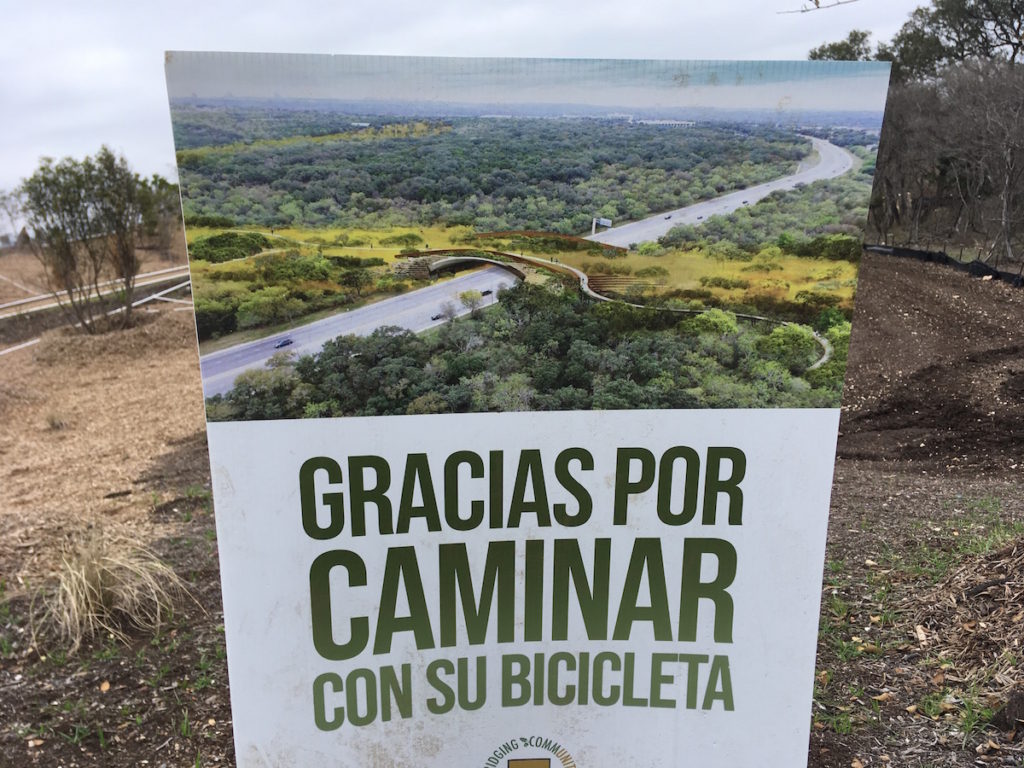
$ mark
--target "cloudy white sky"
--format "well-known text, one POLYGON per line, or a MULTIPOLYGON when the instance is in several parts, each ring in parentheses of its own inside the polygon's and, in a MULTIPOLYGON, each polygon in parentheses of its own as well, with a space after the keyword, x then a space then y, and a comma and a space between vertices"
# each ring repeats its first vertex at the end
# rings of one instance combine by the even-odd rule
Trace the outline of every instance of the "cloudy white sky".
POLYGON ((40 156, 85 156, 105 144, 124 154, 138 172, 175 176, 164 72, 164 50, 208 50, 375 54, 686 59, 805 59, 809 49, 823 42, 840 39, 853 27, 871 30, 876 40, 888 40, 923 0, 863 0, 811 13, 778 14, 812 4, 810 0, 523 0, 348 0, 292 0, 270 4, 252 0, 114 1, 82 3, 77 0, 0 0, 0 189, 13 187, 34 170, 40 156))

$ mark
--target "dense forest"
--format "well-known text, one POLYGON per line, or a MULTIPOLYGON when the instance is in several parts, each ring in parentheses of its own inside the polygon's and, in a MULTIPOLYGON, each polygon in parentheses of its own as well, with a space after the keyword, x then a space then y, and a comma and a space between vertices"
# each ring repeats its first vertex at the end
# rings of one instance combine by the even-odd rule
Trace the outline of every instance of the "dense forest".
POLYGON ((692 316, 613 303, 595 303, 555 282, 546 287, 526 284, 502 292, 496 306, 463 319, 449 321, 432 334, 418 335, 394 328, 380 328, 368 337, 344 336, 327 343, 319 353, 296 360, 286 354, 274 357, 267 368, 241 373, 230 392, 206 401, 211 420, 237 420, 455 412, 664 408, 788 407, 838 407, 850 327, 839 313, 825 310, 816 325, 830 338, 837 354, 824 367, 808 370, 822 353, 809 328, 793 325, 737 323, 736 316, 718 309, 692 316))
MULTIPOLYGON (((818 236, 844 234, 859 240, 864 230, 874 171, 873 156, 867 157, 863 147, 854 145, 854 149, 866 158, 857 172, 790 190, 774 192, 753 206, 740 208, 730 214, 710 217, 699 226, 687 225, 676 226, 658 241, 662 246, 669 247, 716 244, 718 252, 727 252, 733 245, 743 250, 754 251, 766 244, 781 240, 785 243, 806 242, 818 236)), ((789 248, 789 252, 810 257, 817 254, 789 248)))
POLYGON ((193 147, 200 141, 222 142, 177 152, 186 221, 212 217, 241 226, 376 227, 440 224, 473 226, 480 230, 530 229, 576 234, 589 230, 593 215, 630 221, 784 175, 810 150, 807 140, 769 127, 646 125, 621 120, 449 118, 442 122, 361 120, 350 117, 347 130, 336 113, 325 113, 319 123, 315 114, 262 112, 252 116, 256 138, 236 135, 247 110, 234 106, 218 119, 218 107, 175 107, 175 124, 183 146, 193 147), (308 135, 281 137, 288 130, 310 131, 308 135))
POLYGON ((810 52, 810 58, 838 60, 877 59, 893 62, 893 74, 878 159, 879 171, 871 204, 871 225, 879 237, 918 245, 978 247, 983 257, 996 265, 1024 265, 1024 65, 1024 0, 936 0, 917 9, 892 40, 872 46, 869 32, 854 29, 845 40, 820 45, 810 52))

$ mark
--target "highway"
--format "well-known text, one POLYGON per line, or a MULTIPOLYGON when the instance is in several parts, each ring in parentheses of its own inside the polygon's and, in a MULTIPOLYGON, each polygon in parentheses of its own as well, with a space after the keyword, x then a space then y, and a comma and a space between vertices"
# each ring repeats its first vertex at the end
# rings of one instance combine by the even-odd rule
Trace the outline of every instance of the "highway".
POLYGON ((798 185, 840 176, 852 169, 855 159, 850 153, 822 139, 809 137, 819 157, 817 162, 807 168, 803 162, 796 173, 738 191, 732 192, 717 198, 655 215, 642 220, 611 228, 586 237, 586 239, 620 247, 627 247, 631 244, 654 241, 666 234, 674 226, 681 224, 698 224, 710 216, 728 214, 745 205, 752 205, 775 191, 792 189, 798 185))
POLYGON ((254 341, 241 344, 202 356, 200 362, 205 397, 226 393, 230 390, 238 374, 248 369, 259 368, 277 351, 290 351, 300 355, 317 353, 326 341, 348 334, 368 335, 381 326, 394 326, 418 332, 443 323, 443 319, 431 319, 441 313, 443 304, 450 301, 459 315, 469 313, 457 296, 466 290, 491 291, 489 295, 483 297, 482 307, 496 302, 498 290, 516 283, 515 275, 499 267, 487 267, 449 280, 326 318, 254 341), (289 337, 293 343, 278 349, 275 345, 289 337))

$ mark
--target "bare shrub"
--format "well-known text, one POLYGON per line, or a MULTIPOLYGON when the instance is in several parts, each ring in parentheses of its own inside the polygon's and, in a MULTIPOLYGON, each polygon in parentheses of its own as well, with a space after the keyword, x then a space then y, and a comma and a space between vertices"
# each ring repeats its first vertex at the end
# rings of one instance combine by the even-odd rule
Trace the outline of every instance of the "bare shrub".
POLYGON ((34 628, 43 634, 55 637, 74 654, 82 642, 100 633, 106 633, 125 643, 131 630, 157 634, 170 619, 175 601, 187 592, 181 579, 149 549, 123 536, 104 534, 100 529, 91 529, 69 540, 62 549, 60 566, 54 583, 41 594, 42 605, 34 628))

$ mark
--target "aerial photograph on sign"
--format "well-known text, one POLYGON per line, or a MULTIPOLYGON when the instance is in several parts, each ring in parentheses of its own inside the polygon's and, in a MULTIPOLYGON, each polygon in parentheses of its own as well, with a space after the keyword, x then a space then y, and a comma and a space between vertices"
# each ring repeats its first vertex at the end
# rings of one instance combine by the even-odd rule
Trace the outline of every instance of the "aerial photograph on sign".
POLYGON ((840 402, 861 248, 888 79, 888 65, 877 62, 715 62, 523 60, 169 53, 168 84, 189 252, 208 419, 218 421, 475 412, 739 408, 837 408, 840 402))

